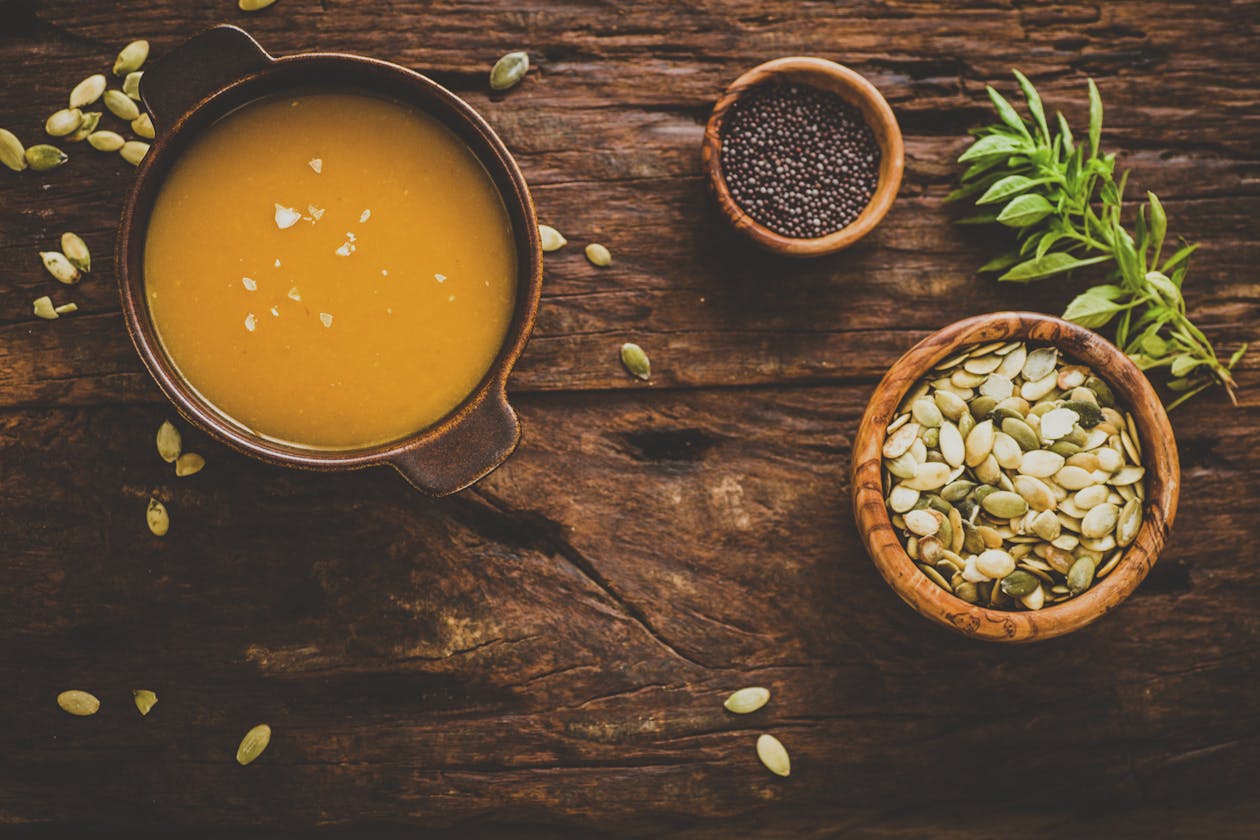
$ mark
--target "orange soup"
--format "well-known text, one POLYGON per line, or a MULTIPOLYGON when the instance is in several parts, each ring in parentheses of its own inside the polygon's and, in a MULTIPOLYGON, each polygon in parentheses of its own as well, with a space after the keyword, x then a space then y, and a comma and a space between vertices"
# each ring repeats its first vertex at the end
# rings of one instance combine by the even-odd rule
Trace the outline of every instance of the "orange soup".
POLYGON ((311 448, 349 449, 395 440, 434 424, 475 389, 498 354, 513 312, 517 264, 509 217, 494 183, 471 151, 439 121, 411 106, 353 93, 314 93, 252 102, 205 130, 179 158, 163 184, 150 219, 145 250, 145 293, 160 340, 182 375, 207 401, 254 434, 311 448))

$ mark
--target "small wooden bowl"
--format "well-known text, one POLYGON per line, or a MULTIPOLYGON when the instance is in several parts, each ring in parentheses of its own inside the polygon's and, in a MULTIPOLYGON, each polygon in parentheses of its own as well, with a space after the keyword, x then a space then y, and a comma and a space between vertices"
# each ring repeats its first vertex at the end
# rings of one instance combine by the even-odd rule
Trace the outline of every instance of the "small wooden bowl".
POLYGON ((920 341, 894 364, 877 387, 861 423, 852 453, 852 478, 855 515, 861 536, 880 574, 902 599, 923 615, 962 634, 987 641, 1027 642, 1060 636, 1086 626, 1122 602, 1144 580, 1165 543, 1176 512, 1180 480, 1179 461, 1174 436, 1163 407, 1146 377, 1118 348, 1095 333, 1055 317, 1025 312, 999 312, 961 320, 920 341), (1146 495, 1144 520, 1137 537, 1111 573, 1082 595, 1039 611, 1004 611, 977 606, 959 599, 927 578, 908 556, 894 530, 885 503, 882 482, 882 451, 887 429, 906 393, 938 362, 968 345, 1008 339, 1020 339, 1049 343, 1106 378, 1121 405, 1134 414, 1146 469, 1146 495))
POLYGON ((723 214, 735 228, 760 246, 772 252, 795 257, 814 257, 836 252, 848 247, 870 232, 885 216, 897 195, 904 167, 904 148, 901 133, 891 107, 875 87, 863 77, 847 67, 824 59, 809 57, 785 57, 764 63, 748 71, 735 80, 717 103, 707 124, 702 149, 702 159, 713 191, 723 214), (750 87, 770 81, 790 82, 807 85, 837 94, 860 113, 874 132, 881 154, 877 188, 869 203, 857 219, 838 231, 817 238, 793 238, 776 233, 753 219, 732 197, 721 169, 721 131, 724 118, 731 107, 750 87))

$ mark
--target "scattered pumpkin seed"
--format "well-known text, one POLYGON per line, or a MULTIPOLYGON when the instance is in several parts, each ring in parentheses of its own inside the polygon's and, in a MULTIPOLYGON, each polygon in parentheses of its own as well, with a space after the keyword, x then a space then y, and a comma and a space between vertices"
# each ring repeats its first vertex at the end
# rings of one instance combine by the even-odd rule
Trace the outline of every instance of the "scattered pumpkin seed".
POLYGON ((149 529, 156 536, 161 537, 167 534, 169 527, 169 516, 163 503, 150 497, 146 512, 146 518, 149 529))
POLYGON ((626 342, 620 347, 620 357, 623 365, 629 373, 645 381, 650 380, 651 370, 650 360, 644 350, 638 344, 626 342))
POLYGON ((182 436, 176 427, 168 421, 163 421, 156 434, 156 445, 159 456, 168 463, 175 463, 181 454, 182 446, 182 436))
POLYGON ((69 103, 69 108, 82 108, 95 102, 100 98, 106 88, 107 80, 103 74, 93 74, 77 84, 70 94, 69 103))
POLYGON ((45 132, 51 137, 63 137, 72 133, 79 127, 82 119, 82 112, 76 108, 66 108, 58 111, 48 117, 45 123, 45 132))
POLYGON ((71 232, 62 233, 60 241, 62 252, 69 261, 82 272, 89 273, 91 265, 91 258, 89 249, 83 239, 76 234, 71 232))
POLYGON ((47 171, 63 164, 68 160, 68 155, 56 147, 46 144, 39 144, 25 149, 25 160, 34 171, 47 171))
POLYGON ((119 151, 123 159, 134 166, 138 166, 141 161, 148 152, 150 147, 148 143, 137 141, 128 141, 123 144, 119 151))
POLYGON ((20 140, 9 130, 0 128, 0 162, 14 171, 22 171, 27 167, 26 150, 20 140))
POLYGON ((266 8, 273 4, 277 0, 238 0, 238 8, 243 11, 249 12, 258 11, 266 8))
POLYGON ((51 275, 61 283, 69 285, 78 283, 81 278, 81 274, 78 268, 62 253, 58 251, 39 252, 45 267, 51 275))
POLYGON ((131 127, 133 132, 138 136, 148 139, 153 139, 155 136, 155 132, 150 115, 147 113, 142 113, 135 119, 131 121, 131 127))
POLYGON ((101 117, 101 112, 87 112, 82 114, 80 124, 76 130, 64 139, 68 142, 79 142, 90 136, 98 127, 101 117))
POLYGON ((89 692, 78 690, 68 690, 60 693, 57 697, 58 706, 68 713, 77 716, 90 716, 96 713, 100 707, 100 700, 89 692))
POLYGON ((47 296, 43 296, 34 300, 33 305, 33 312, 37 317, 48 320, 53 320, 58 318, 59 314, 53 304, 51 298, 47 296))
POLYGON ((907 392, 897 414, 887 424, 883 445, 886 503, 909 556, 929 580, 965 601, 997 608, 1036 610, 1080 595, 1115 567, 1143 524, 1144 474, 1133 416, 1116 409, 1112 391, 1084 366, 1066 363, 1056 347, 1029 347, 1020 341, 993 343, 966 350, 942 362, 907 392))
MULTIPOLYGON (((130 98, 138 102, 141 98, 139 90, 139 86, 143 75, 143 71, 133 71, 125 77, 122 87, 123 92, 130 98)), ((102 88, 104 83, 104 78, 102 75, 102 88)))
POLYGON ((259 757, 269 744, 271 737, 271 727, 266 724, 259 724, 249 730, 245 735, 239 745, 236 755, 236 762, 243 766, 248 765, 259 757))
POLYGON ((147 58, 149 51, 149 44, 147 40, 136 40, 126 45, 119 53, 113 66, 113 72, 115 76, 125 76, 132 72, 139 70, 147 58))
POLYGON ((489 79, 490 87, 494 90, 506 90, 518 84, 527 74, 530 64, 528 54, 522 51, 506 53, 495 64, 490 73, 489 79))
POLYGON ((756 748, 758 756, 763 765, 773 773, 782 777, 790 776, 791 768, 790 757, 785 747, 777 738, 769 734, 761 734, 756 743, 756 748))
POLYGON ((763 687, 747 687, 734 692, 725 700, 723 705, 728 711, 738 714, 747 714, 758 710, 766 705, 770 698, 770 691, 763 687))
POLYGON ((146 716, 158 702, 157 694, 150 690, 133 690, 133 699, 138 710, 142 716, 146 716))
POLYGON ((140 114, 137 103, 120 90, 112 89, 105 91, 103 97, 104 105, 119 119, 129 122, 136 119, 140 114))
POLYGON ((542 251, 547 252, 553 252, 564 246, 567 242, 566 238, 557 230, 551 226, 540 224, 538 227, 540 235, 542 251))
POLYGON ((73 313, 78 311, 77 303, 69 302, 68 303, 56 306, 53 311, 59 316, 65 314, 73 313))
POLYGON ((600 267, 605 267, 611 265, 612 261, 612 256, 608 248, 601 244, 597 243, 592 243, 587 245, 584 251, 586 258, 594 265, 600 267))
POLYGON ((122 148, 126 141, 122 136, 112 131, 95 131, 88 136, 87 141, 93 148, 99 151, 110 152, 115 152, 122 148))
POLYGON ((177 477, 187 477, 195 474, 205 467, 205 461, 203 457, 194 453, 184 453, 179 456, 175 463, 175 472, 177 477))

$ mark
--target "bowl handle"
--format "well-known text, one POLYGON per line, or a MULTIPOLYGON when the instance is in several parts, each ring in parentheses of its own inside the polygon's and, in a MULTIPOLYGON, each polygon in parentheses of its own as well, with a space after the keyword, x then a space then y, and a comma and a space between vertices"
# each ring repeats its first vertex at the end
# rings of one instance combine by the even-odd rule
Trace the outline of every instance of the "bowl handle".
POLYGON ((220 25, 198 34, 147 68, 140 82, 140 96, 156 127, 168 130, 183 116, 205 99, 229 84, 267 65, 273 59, 253 38, 240 28, 228 25, 220 25))
POLYGON ((429 439, 413 445, 391 457, 390 462, 413 486, 429 496, 444 496, 466 488, 499 467, 518 445, 521 433, 519 421, 500 386, 499 390, 490 392, 450 420, 448 426, 429 439))

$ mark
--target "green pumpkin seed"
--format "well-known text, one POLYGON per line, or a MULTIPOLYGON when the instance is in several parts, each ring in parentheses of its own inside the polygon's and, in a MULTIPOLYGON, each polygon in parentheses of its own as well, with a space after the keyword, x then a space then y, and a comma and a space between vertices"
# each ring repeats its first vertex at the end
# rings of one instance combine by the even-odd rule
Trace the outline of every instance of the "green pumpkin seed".
POLYGON ((1097 404, 1081 400, 1071 400, 1064 403, 1063 408, 1075 412, 1078 416, 1078 424, 1085 429, 1091 429, 1099 424, 1102 420, 1101 409, 1097 404))
POLYGON ((547 252, 554 252, 568 243, 564 236, 557 230, 550 226, 540 224, 538 227, 540 235, 542 251, 547 252))
POLYGON ((133 133, 140 137, 152 140, 155 136, 155 130, 149 113, 143 113, 131 121, 131 126, 133 133))
POLYGON ((249 12, 258 11, 266 8, 273 4, 277 0, 238 0, 238 7, 243 11, 249 12))
POLYGON ((101 118, 101 112, 89 112, 83 114, 78 128, 71 134, 65 138, 67 142, 79 142, 87 138, 96 130, 101 118))
POLYGON ((1082 593, 1092 585, 1095 573, 1095 562, 1088 557, 1081 557, 1074 562, 1067 574, 1066 579, 1070 594, 1074 596, 1082 593))
POLYGON ((236 762, 242 766, 248 765, 259 757, 267 747, 270 742, 272 732, 270 726, 266 724, 259 724, 248 731, 243 738, 238 747, 236 754, 236 762))
MULTIPOLYGON (((143 71, 135 71, 128 74, 125 78, 122 87, 123 92, 130 98, 136 101, 141 101, 139 89, 140 82, 143 75, 143 71)), ((104 84, 104 78, 102 75, 102 88, 104 84)))
POLYGON ((146 716, 152 709, 158 701, 157 695, 152 690, 133 690, 133 699, 138 710, 142 716, 146 716))
POLYGON ((148 143, 137 141, 127 141, 119 150, 122 158, 134 166, 138 166, 141 161, 148 152, 150 147, 148 143))
POLYGON ((771 734, 761 734, 756 743, 757 755, 764 766, 772 772, 781 777, 789 777, 791 769, 790 758, 786 749, 780 741, 771 734))
POLYGON ((650 379, 651 371, 650 361, 644 350, 638 345, 634 343, 624 343, 620 349, 620 357, 623 365, 628 372, 640 379, 646 381, 650 379))
POLYGON ((146 512, 146 521, 151 532, 156 536, 161 537, 167 534, 169 529, 169 516, 163 503, 150 497, 146 512))
POLYGON ((519 83, 527 74, 530 64, 528 53, 521 51, 517 51, 503 55, 495 64, 490 72, 489 81, 491 89, 498 91, 509 89, 519 83))
POLYGON ((969 405, 969 413, 977 420, 985 419, 992 410, 996 407, 998 400, 990 396, 981 395, 974 398, 969 405))
POLYGON ((205 465, 205 461, 203 457, 194 453, 183 453, 177 458, 175 464, 175 473, 177 477, 185 477, 193 475, 201 471, 205 465))
POLYGON ((763 687, 748 687, 733 692, 724 702, 724 707, 729 711, 736 714, 746 714, 754 712, 765 706, 770 698, 770 691, 763 687))
POLYGON ((980 504, 985 511, 998 518, 1009 519, 1024 515, 1027 511, 1029 506, 1027 501, 1017 493, 1006 491, 997 491, 987 495, 980 504))
POLYGON ((6 129, 0 128, 0 163, 14 171, 22 171, 28 166, 25 154, 25 148, 19 139, 13 133, 6 129))
POLYGON ((105 91, 103 97, 104 103, 108 110, 121 120, 130 122, 138 118, 140 114, 137 103, 120 90, 112 89, 105 91))
POLYGON ((936 569, 931 566, 923 564, 917 564, 918 568, 926 576, 943 589, 953 593, 953 588, 947 580, 936 569))
POLYGON ((99 151, 110 152, 115 152, 122 148, 126 140, 120 135, 111 131, 97 131, 90 134, 87 139, 88 143, 95 149, 99 151))
POLYGON ((1115 529, 1118 520, 1119 510, 1114 504, 1101 504, 1091 509, 1083 518, 1081 524, 1081 536, 1090 539, 1097 539, 1109 534, 1115 529))
POLYGON ((82 108, 95 102, 100 98, 104 91, 107 83, 106 77, 102 74, 95 74, 86 78, 76 85, 69 96, 69 108, 82 108))
POLYGON ((159 456, 168 463, 174 463, 181 454, 182 441, 180 433, 174 425, 168 421, 163 421, 156 434, 156 445, 159 456))
POLYGON ((68 155, 56 147, 46 144, 38 144, 26 149, 24 155, 26 161, 34 171, 48 171, 65 163, 68 159, 68 155))
POLYGON ((51 298, 47 296, 43 296, 34 300, 33 305, 33 312, 37 317, 47 320, 54 320, 58 318, 59 314, 53 304, 51 298))
POLYGON ((1001 579, 1001 589, 1007 595, 1014 598, 1021 598, 1030 594, 1040 585, 1039 579, 1026 571, 1017 569, 1001 579))
POLYGON ((606 267, 612 264, 612 256, 608 248, 601 244, 597 243, 592 243, 587 245, 584 251, 586 257, 590 263, 598 267, 606 267))
POLYGON ((57 697, 57 703, 61 709, 74 716, 90 716, 96 713, 100 707, 100 701, 93 694, 79 690, 68 690, 60 693, 57 697))
POLYGON ((39 253, 45 267, 51 275, 61 283, 69 285, 78 283, 81 278, 81 274, 78 268, 61 252, 50 251, 39 253))
POLYGON ((149 51, 149 43, 145 40, 136 40, 126 45, 119 53, 113 66, 113 72, 115 76, 124 76, 139 69, 147 58, 149 51))
POLYGON ((82 112, 76 108, 71 109, 67 108, 56 112, 47 118, 45 125, 45 132, 51 137, 63 137, 72 133, 78 128, 82 120, 82 112))
POLYGON ((62 252, 69 261, 82 272, 89 273, 91 265, 91 256, 88 247, 82 238, 71 232, 62 233, 60 241, 62 252))

